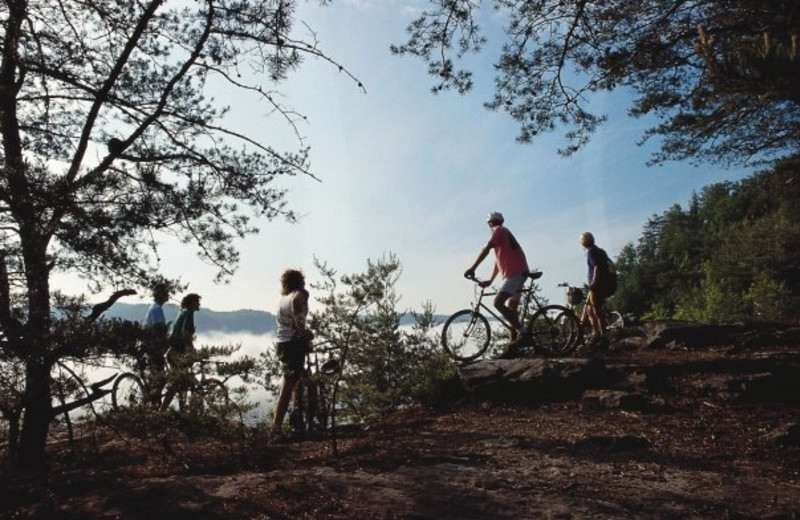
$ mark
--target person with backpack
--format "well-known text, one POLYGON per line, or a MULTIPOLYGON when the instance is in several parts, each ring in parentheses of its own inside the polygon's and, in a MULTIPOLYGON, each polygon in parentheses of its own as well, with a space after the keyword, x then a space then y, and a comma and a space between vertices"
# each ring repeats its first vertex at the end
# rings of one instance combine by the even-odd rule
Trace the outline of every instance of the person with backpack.
POLYGON ((607 325, 603 308, 608 297, 616 291, 616 274, 613 265, 606 252, 596 245, 594 237, 591 232, 584 232, 579 237, 579 241, 586 251, 588 271, 588 293, 586 301, 586 310, 592 327, 593 333, 587 345, 591 347, 607 347, 609 343, 606 333, 607 325))

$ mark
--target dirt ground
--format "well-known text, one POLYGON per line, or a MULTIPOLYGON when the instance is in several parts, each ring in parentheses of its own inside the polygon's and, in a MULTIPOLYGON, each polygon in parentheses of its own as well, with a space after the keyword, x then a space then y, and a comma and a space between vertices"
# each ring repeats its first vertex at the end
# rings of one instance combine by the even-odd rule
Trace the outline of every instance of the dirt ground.
MULTIPOLYGON (((69 451, 65 445, 53 444, 51 470, 20 476, 0 475, 0 514, 3 518, 236 519, 366 519, 653 518, 800 519, 800 448, 790 431, 800 423, 800 398, 796 395, 772 403, 737 399, 718 371, 678 371, 660 392, 665 405, 655 412, 591 406, 584 400, 515 407, 483 402, 466 402, 443 414, 418 407, 395 414, 379 426, 342 432, 334 450, 330 438, 269 445, 261 435, 247 435, 247 442, 172 441, 149 443, 103 431, 69 451)), ((701 351, 676 347, 636 352, 613 347, 603 354, 608 360, 637 359, 642 362, 709 360, 759 360, 776 355, 790 364, 800 360, 800 346, 794 333, 767 345, 729 346, 701 351)))

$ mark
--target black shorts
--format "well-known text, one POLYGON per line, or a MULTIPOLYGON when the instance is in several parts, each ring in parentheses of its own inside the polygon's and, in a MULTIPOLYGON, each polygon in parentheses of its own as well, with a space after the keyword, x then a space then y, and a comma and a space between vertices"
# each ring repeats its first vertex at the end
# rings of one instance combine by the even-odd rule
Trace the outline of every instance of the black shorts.
POLYGON ((294 339, 290 341, 277 343, 276 348, 277 357, 281 364, 283 377, 294 379, 299 378, 302 374, 305 356, 309 348, 309 341, 305 339, 294 339))

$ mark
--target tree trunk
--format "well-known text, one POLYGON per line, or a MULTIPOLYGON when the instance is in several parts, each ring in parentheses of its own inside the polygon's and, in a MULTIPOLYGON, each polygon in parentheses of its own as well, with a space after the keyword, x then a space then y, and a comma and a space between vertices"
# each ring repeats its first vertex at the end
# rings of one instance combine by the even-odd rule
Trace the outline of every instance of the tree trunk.
POLYGON ((21 415, 20 410, 15 408, 10 410, 3 410, 4 415, 5 414, 8 421, 7 450, 7 454, 8 460, 15 460, 17 455, 17 448, 19 435, 20 415, 21 415))
POLYGON ((28 320, 24 328, 23 341, 26 351, 23 355, 25 363, 25 390, 23 398, 23 419, 16 465, 21 468, 32 468, 41 467, 45 461, 45 446, 52 415, 51 388, 51 371, 54 361, 52 357, 50 329, 51 325, 50 314, 49 269, 46 255, 47 239, 31 231, 30 227, 21 225, 21 231, 28 296, 28 320))
POLYGON ((51 367, 41 360, 29 359, 26 368, 26 385, 23 403, 24 407, 24 415, 15 465, 22 468, 34 468, 42 466, 45 460, 45 446, 52 414, 50 389, 51 377, 51 367))

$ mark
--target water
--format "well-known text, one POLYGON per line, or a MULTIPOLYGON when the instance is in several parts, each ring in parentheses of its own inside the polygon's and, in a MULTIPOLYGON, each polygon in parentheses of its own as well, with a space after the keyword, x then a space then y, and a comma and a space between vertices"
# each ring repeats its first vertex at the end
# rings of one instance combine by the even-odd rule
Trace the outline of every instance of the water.
MULTIPOLYGON (((231 356, 231 360, 235 360, 244 356, 250 356, 258 359, 262 353, 274 350, 275 338, 274 334, 268 333, 264 334, 234 333, 212 331, 206 333, 198 334, 195 342, 195 346, 217 346, 232 345, 241 347, 231 356)), ((257 405, 255 409, 248 413, 248 422, 254 422, 266 420, 268 412, 275 406, 276 396, 266 390, 263 385, 256 382, 245 383, 236 377, 230 381, 235 385, 245 385, 248 389, 248 401, 257 405)))
MULTIPOLYGON (((208 332, 196 335, 195 347, 210 346, 239 346, 238 350, 228 359, 235 360, 245 356, 250 356, 258 359, 262 353, 274 349, 274 334, 227 333, 219 332, 208 332)), ((229 388, 241 386, 245 386, 248 391, 247 401, 257 406, 245 416, 246 422, 251 423, 267 420, 269 414, 275 403, 276 396, 266 390, 261 382, 251 378, 250 382, 246 382, 235 376, 226 383, 229 388)), ((68 368, 79 374, 87 386, 130 369, 121 366, 112 359, 108 359, 102 366, 92 366, 76 365, 72 363, 64 363, 68 368)), ((111 408, 111 396, 109 395, 93 403, 95 409, 99 411, 111 408)), ((78 419, 91 411, 86 406, 70 412, 70 418, 78 419)), ((103 388, 110 389, 113 382, 108 382, 103 388)), ((57 369, 62 371, 66 375, 66 369, 57 369)), ((54 405, 61 404, 54 400, 54 405)))

